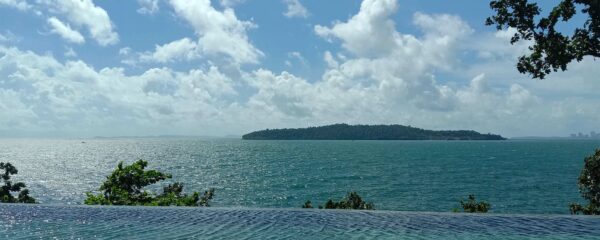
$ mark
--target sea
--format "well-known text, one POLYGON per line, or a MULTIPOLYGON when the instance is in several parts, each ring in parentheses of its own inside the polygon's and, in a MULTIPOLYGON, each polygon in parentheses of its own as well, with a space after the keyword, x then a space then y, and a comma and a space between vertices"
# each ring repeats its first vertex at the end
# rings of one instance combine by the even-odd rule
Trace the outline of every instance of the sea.
POLYGON ((166 138, 104 138, 82 139, 0 139, 0 162, 10 162, 20 170, 12 179, 26 183, 31 195, 45 206, 82 205, 86 192, 95 192, 121 160, 128 164, 142 158, 150 163, 147 169, 156 169, 173 175, 172 179, 148 187, 149 191, 160 192, 163 186, 172 182, 182 182, 186 193, 214 188, 216 193, 210 205, 219 208, 279 208, 294 209, 299 208, 310 199, 315 207, 324 203, 329 199, 338 200, 354 190, 367 202, 372 202, 377 210, 428 212, 449 212, 460 207, 459 201, 474 193, 477 200, 485 200, 491 204, 490 214, 569 214, 569 203, 582 201, 578 191, 577 180, 585 157, 592 154, 600 145, 600 140, 555 139, 551 140, 459 141, 265 141, 217 138, 170 137, 166 138))

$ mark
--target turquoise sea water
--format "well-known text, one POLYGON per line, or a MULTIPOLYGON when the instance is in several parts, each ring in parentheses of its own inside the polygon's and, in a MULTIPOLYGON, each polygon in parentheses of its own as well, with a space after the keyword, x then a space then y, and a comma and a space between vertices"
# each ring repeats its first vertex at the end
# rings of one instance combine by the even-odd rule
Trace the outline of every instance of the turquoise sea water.
POLYGON ((471 193, 492 203, 492 213, 540 213, 567 214, 569 202, 580 201, 576 182, 584 157, 600 146, 600 141, 567 140, 449 141, 246 141, 230 139, 160 138, 154 139, 141 138, 137 139, 74 139, 68 140, 46 139, 0 139, 0 161, 11 161, 20 170, 15 179, 27 183, 33 196, 45 204, 82 204, 86 191, 95 190, 121 159, 131 163, 139 158, 148 159, 152 168, 173 174, 173 180, 183 182, 187 191, 217 188, 213 206, 230 207, 297 208, 310 198, 316 206, 330 198, 341 198, 348 191, 357 191, 365 199, 374 203, 376 208, 384 210, 449 212, 458 205, 458 201, 471 193))

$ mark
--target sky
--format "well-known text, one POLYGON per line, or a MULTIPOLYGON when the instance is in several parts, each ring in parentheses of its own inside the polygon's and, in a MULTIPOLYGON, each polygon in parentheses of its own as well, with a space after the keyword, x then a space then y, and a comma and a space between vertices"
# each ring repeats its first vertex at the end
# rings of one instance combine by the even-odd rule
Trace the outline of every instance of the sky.
MULTIPOLYGON (((239 135, 261 129, 317 126, 337 123, 360 124, 399 124, 438 130, 468 129, 511 137, 522 136, 564 136, 577 132, 600 131, 600 66, 596 59, 589 58, 569 64, 569 71, 551 74, 545 80, 536 80, 515 70, 517 58, 528 51, 529 42, 508 43, 515 29, 498 30, 483 23, 492 14, 487 1, 349 0, 134 0, 0 0, 0 137, 69 137, 183 135, 216 136, 239 135)), ((567 31, 582 23, 581 17, 560 27, 567 31)), ((554 1, 542 1, 542 10, 548 10, 554 1)))

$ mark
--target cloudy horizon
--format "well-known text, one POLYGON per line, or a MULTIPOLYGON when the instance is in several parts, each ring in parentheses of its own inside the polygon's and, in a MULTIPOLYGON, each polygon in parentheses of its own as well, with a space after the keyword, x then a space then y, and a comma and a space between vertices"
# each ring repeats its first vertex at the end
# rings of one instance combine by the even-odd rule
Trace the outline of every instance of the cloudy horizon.
MULTIPOLYGON (((283 0, 264 1, 246 0, 143 0, 119 2, 105 2, 89 0, 0 0, 0 14, 7 20, 0 22, 0 137, 79 137, 112 136, 191 135, 215 136, 238 135, 266 128, 294 128, 342 123, 355 124, 401 124, 436 130, 466 129, 512 137, 521 136, 567 136, 572 133, 600 131, 599 66, 593 57, 571 63, 566 72, 553 73, 543 80, 534 80, 515 69, 517 58, 527 51, 528 42, 509 44, 513 29, 500 30, 484 25, 486 17, 492 14, 487 1, 467 2, 396 0, 333 1, 283 0)), ((565 25, 564 30, 572 29, 574 25, 565 25)))

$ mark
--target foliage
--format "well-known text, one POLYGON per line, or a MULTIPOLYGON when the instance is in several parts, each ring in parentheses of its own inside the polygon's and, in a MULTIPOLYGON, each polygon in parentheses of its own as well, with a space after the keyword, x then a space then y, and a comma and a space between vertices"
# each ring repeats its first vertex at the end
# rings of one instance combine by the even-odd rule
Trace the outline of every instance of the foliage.
POLYGON ((535 3, 531 3, 527 0, 495 0, 490 2, 490 6, 497 14, 486 19, 486 25, 495 25, 498 30, 511 27, 517 30, 511 39, 511 45, 521 40, 533 41, 533 45, 529 47, 531 54, 521 56, 517 65, 518 72, 531 74, 535 78, 543 79, 546 75, 559 70, 565 71, 569 63, 574 60, 580 61, 586 56, 600 57, 600 0, 563 0, 551 10, 547 17, 538 17, 542 9, 535 3), (577 27, 570 36, 557 31, 556 26, 559 21, 568 22, 577 14, 577 8, 581 9, 581 14, 587 17, 582 27, 577 27))
POLYGON ((250 140, 503 140, 504 138, 498 135, 490 134, 481 134, 475 131, 462 130, 456 131, 438 131, 426 130, 409 126, 397 125, 359 125, 336 124, 327 126, 293 129, 269 129, 250 133, 242 136, 243 139, 250 140))
POLYGON ((86 193, 87 197, 84 203, 90 205, 134 205, 157 206, 209 206, 209 202, 212 198, 214 194, 214 189, 207 190, 202 196, 196 191, 191 195, 183 194, 183 183, 178 183, 170 184, 163 188, 163 193, 157 196, 143 189, 145 187, 163 180, 170 179, 172 175, 153 170, 144 170, 148 163, 140 159, 131 165, 123 166, 123 162, 120 162, 117 167, 102 185, 99 189, 103 193, 95 195, 91 193, 86 193))
POLYGON ((29 191, 26 186, 23 182, 18 182, 14 183, 10 180, 11 176, 9 175, 14 175, 18 173, 18 170, 10 163, 6 163, 0 162, 0 170, 4 170, 4 173, 0 174, 0 177, 5 184, 0 188, 0 202, 5 203, 36 203, 36 200, 32 197, 29 196, 29 191), (11 192, 19 192, 17 197, 12 196, 11 192))
MULTIPOLYGON (((350 192, 347 196, 337 203, 330 199, 326 202, 324 207, 320 206, 317 208, 321 209, 325 208, 326 209, 345 209, 368 210, 374 210, 374 205, 371 203, 367 203, 355 192, 350 192)), ((313 208, 310 199, 301 207, 304 208, 313 208)))
POLYGON ((468 196, 468 200, 466 201, 465 201, 461 199, 460 202, 464 212, 473 213, 487 213, 491 206, 488 202, 484 201, 477 202, 474 195, 473 196, 472 194, 468 196))
POLYGON ((600 149, 596 149, 595 154, 589 156, 584 159, 584 166, 582 170, 578 179, 579 191, 584 199, 588 200, 588 206, 583 206, 577 203, 572 203, 570 206, 570 210, 572 214, 576 214, 581 213, 585 215, 600 215, 600 149))
POLYGON ((155 201, 153 201, 152 205, 161 206, 167 206, 171 205, 180 206, 209 206, 209 200, 211 200, 214 194, 214 189, 210 189, 204 192, 202 196, 197 192, 195 192, 190 196, 182 194, 183 188, 183 184, 179 183, 174 183, 169 185, 163 189, 163 193, 156 197, 155 201))
POLYGON ((312 203, 310 200, 307 200, 304 204, 303 206, 302 204, 302 208, 313 208, 312 203))

